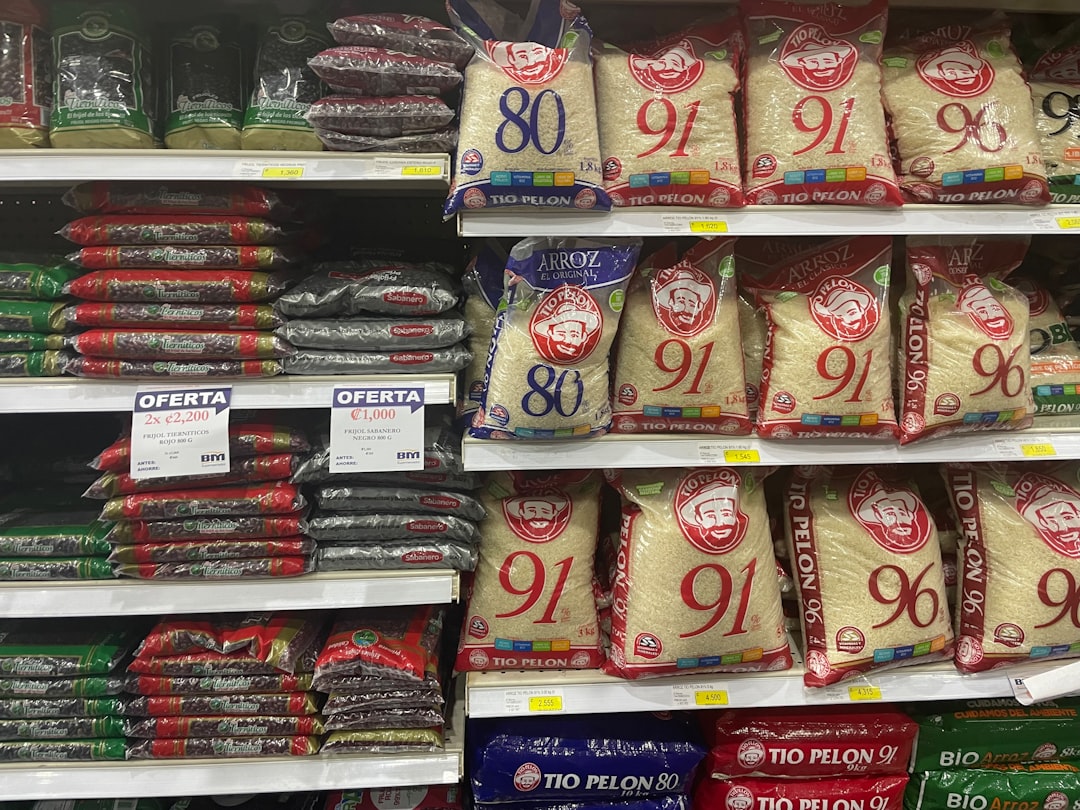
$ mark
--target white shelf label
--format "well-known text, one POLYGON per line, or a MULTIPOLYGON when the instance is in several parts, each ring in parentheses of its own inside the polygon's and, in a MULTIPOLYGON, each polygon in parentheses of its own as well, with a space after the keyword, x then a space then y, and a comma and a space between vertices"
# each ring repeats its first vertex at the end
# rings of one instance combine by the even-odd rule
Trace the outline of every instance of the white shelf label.
POLYGON ((759 451, 746 444, 737 444, 714 442, 698 442, 698 455, 700 463, 721 465, 726 464, 760 464, 761 460, 759 451))
POLYGON ((444 160, 436 158, 413 158, 409 157, 395 158, 380 157, 373 159, 372 176, 382 178, 441 178, 444 174, 446 165, 444 160))
POLYGON ((1033 228, 1042 231, 1071 231, 1080 230, 1080 209, 1073 208, 1054 209, 1036 212, 1030 215, 1030 220, 1033 228))
POLYGON ((670 234, 704 236, 715 236, 728 233, 728 225, 726 220, 722 215, 706 213, 676 214, 665 214, 660 215, 661 225, 664 232, 670 234))
POLYGON ((132 420, 130 474, 136 480, 178 476, 218 474, 230 472, 230 460, 228 432, 231 400, 231 387, 136 390, 132 420))
POLYGON ((424 387, 420 385, 373 385, 334 387, 330 428, 330 473, 422 470, 424 466, 424 387))
POLYGON ((241 179, 284 180, 297 180, 303 178, 307 167, 304 161, 295 161, 239 160, 234 167, 233 177, 241 179))
POLYGON ((729 696, 725 683, 701 682, 699 683, 677 684, 672 686, 672 707, 681 709, 690 708, 724 707, 729 705, 729 696))
POLYGON ((506 690, 504 694, 504 706, 506 714, 511 715, 555 713, 565 713, 564 693, 561 689, 543 688, 523 688, 506 690))
POLYGON ((1055 667, 1047 671, 1022 677, 1009 677, 1015 699, 1024 705, 1050 700, 1080 693, 1080 661, 1055 667))
POLYGON ((994 452, 1001 458, 1014 459, 1028 459, 1051 458, 1057 456, 1057 451, 1049 436, 1034 436, 1026 435, 1022 438, 997 439, 993 443, 994 452))

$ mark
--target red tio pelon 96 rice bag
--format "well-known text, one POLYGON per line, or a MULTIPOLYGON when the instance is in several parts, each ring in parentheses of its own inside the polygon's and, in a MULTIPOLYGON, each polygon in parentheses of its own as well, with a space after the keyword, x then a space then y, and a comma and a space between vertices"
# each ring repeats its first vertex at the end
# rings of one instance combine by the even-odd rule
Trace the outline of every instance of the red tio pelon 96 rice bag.
POLYGON ((826 779, 746 778, 724 780, 706 779, 700 782, 694 794, 693 805, 696 810, 898 810, 903 807, 904 791, 908 781, 907 774, 878 777, 861 776, 826 779))

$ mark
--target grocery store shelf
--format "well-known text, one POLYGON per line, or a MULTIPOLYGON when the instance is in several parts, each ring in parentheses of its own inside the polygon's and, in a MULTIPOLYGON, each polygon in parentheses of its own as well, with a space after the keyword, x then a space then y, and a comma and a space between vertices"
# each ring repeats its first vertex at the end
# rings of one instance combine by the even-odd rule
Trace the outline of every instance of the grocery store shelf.
POLYGON ((380 374, 365 376, 285 376, 253 380, 218 380, 202 378, 185 378, 123 381, 104 381, 70 378, 22 378, 0 379, 0 413, 120 412, 132 410, 136 388, 197 388, 201 386, 227 384, 232 386, 232 408, 240 409, 330 408, 333 387, 354 384, 422 384, 425 389, 425 403, 431 405, 454 402, 456 376, 451 374, 409 375, 380 374))
POLYGON ((454 602, 459 596, 459 577, 456 571, 431 570, 427 571, 385 571, 320 573, 285 579, 249 579, 213 581, 166 581, 118 580, 74 582, 20 582, 0 583, 0 618, 142 615, 195 612, 265 611, 432 604, 454 602))
POLYGON ((0 185, 8 187, 65 187, 75 183, 95 180, 182 181, 196 182, 234 180, 249 180, 314 188, 325 187, 379 190, 446 190, 450 175, 449 156, 445 154, 274 152, 189 150, 148 150, 44 149, 40 150, 0 150, 0 185))
POLYGON ((861 440, 763 440, 754 436, 729 438, 673 435, 610 435, 596 439, 575 441, 509 441, 466 438, 463 443, 463 462, 468 471, 569 469, 644 468, 758 464, 763 465, 846 464, 978 462, 1039 459, 1043 458, 1080 459, 1080 417, 1039 417, 1031 430, 1011 432, 985 432, 927 440, 902 447, 893 442, 861 440))
MULTIPOLYGON (((1076 13, 1075 0, 890 0, 890 7, 929 8, 939 11, 948 8, 984 11, 999 9, 1007 11, 1035 13, 1076 13)), ((580 5, 587 11, 594 6, 651 4, 656 0, 582 0, 580 5)), ((739 0, 678 0, 673 5, 687 6, 734 5, 739 0)))
POLYGON ((1051 206, 1043 208, 1007 206, 937 205, 911 205, 898 209, 877 209, 842 206, 761 206, 730 210, 650 207, 616 209, 608 214, 554 211, 464 211, 459 218, 459 234, 464 237, 521 237, 551 235, 589 237, 707 236, 725 233, 741 236, 913 235, 918 234, 963 235, 1000 234, 1023 234, 1043 232, 1080 233, 1080 208, 1073 206, 1051 206))
POLYGON ((778 673, 680 676, 628 681, 589 671, 480 672, 467 675, 467 714, 473 718, 525 715, 555 710, 570 714, 605 713, 686 709, 797 706, 873 701, 895 702, 981 699, 1013 696, 1010 680, 1016 674, 1040 672, 1059 664, 1032 664, 1012 669, 967 675, 961 674, 948 662, 870 674, 839 685, 816 689, 804 688, 801 667, 778 673), (532 698, 556 698, 546 701, 532 698))

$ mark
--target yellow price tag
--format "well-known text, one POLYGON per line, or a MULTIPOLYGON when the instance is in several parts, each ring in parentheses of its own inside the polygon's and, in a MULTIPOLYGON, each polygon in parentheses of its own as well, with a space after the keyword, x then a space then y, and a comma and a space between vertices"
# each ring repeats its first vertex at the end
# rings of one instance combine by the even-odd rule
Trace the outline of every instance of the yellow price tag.
POLYGON ((267 167, 262 170, 262 177, 269 179, 298 179, 304 176, 304 167, 300 166, 292 166, 290 167, 267 167))
POLYGON ((1074 217, 1058 217, 1057 222, 1060 229, 1069 230, 1080 229, 1080 217, 1074 217))
POLYGON ((404 166, 401 171, 402 176, 439 176, 442 172, 442 168, 438 166, 404 166))
POLYGON ((1056 456, 1056 451, 1052 444, 1048 443, 1039 443, 1037 444, 1027 444, 1021 445, 1021 451, 1023 456, 1031 458, 1050 457, 1056 456))
POLYGON ((848 690, 850 701, 878 701, 882 700, 882 694, 880 688, 873 686, 851 686, 848 690))
POLYGON ((734 464, 753 464, 760 463, 760 455, 757 450, 748 449, 744 450, 724 450, 724 459, 725 463, 734 464))
POLYGON ((722 690, 704 690, 695 692, 695 705, 702 706, 708 707, 713 706, 727 706, 729 702, 727 692, 722 690))
POLYGON ((528 709, 529 713, 552 712, 561 712, 563 709, 563 701, 561 696, 555 695, 549 696, 538 696, 529 698, 528 709))
POLYGON ((703 233, 707 234, 728 233, 728 227, 726 221, 690 221, 689 226, 690 233, 703 233))

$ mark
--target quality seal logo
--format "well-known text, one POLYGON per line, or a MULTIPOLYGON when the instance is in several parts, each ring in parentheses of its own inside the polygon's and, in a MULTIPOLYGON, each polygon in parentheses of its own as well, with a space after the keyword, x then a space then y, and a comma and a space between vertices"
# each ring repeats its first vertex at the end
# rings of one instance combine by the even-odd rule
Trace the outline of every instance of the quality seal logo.
POLYGON ((375 631, 368 629, 363 629, 355 632, 352 636, 352 643, 358 647, 368 647, 377 643, 379 639, 378 635, 375 631))

